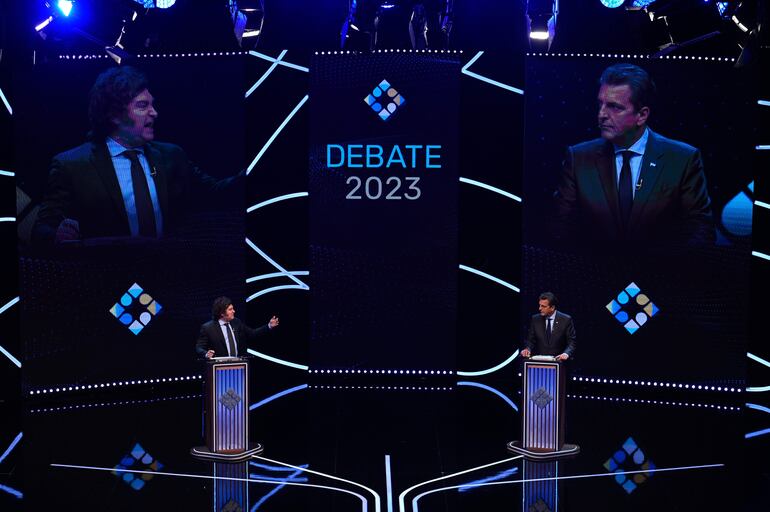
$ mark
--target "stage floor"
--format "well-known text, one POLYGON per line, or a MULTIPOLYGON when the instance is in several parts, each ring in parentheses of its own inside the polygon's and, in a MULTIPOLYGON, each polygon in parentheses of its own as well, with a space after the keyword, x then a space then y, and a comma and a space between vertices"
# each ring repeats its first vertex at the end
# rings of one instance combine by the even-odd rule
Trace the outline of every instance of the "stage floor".
MULTIPOLYGON (((746 433, 767 427, 770 414, 742 407, 744 396, 715 395, 634 396, 629 389, 602 389, 571 386, 567 407, 567 441, 581 445, 580 455, 557 463, 530 463, 506 450, 506 442, 520 438, 520 391, 515 381, 471 380, 370 382, 360 380, 308 383, 306 373, 298 372, 296 380, 262 378, 252 384, 251 439, 265 444, 264 454, 242 464, 216 464, 192 459, 189 448, 201 444, 201 383, 140 389, 27 404, 19 421, 4 421, 0 449, 7 453, 0 462, 0 510, 231 511, 458 511, 743 510, 758 510, 767 496, 768 470, 760 455, 767 452, 769 435, 745 438, 746 433)), ((3 418, 13 417, 5 406, 3 418)))

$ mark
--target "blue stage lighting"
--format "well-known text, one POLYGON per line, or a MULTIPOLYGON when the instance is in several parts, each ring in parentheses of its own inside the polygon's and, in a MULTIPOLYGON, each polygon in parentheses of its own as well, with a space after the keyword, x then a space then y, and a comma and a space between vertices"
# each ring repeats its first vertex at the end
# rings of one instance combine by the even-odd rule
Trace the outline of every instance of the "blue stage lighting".
POLYGON ((606 7, 611 8, 616 8, 622 6, 625 0, 600 0, 602 4, 606 7))
POLYGON ((633 0, 631 7, 634 9, 642 9, 646 8, 656 0, 633 0))
POLYGON ((73 6, 73 1, 69 0, 58 0, 57 6, 60 11, 65 17, 69 16, 72 10, 73 6))

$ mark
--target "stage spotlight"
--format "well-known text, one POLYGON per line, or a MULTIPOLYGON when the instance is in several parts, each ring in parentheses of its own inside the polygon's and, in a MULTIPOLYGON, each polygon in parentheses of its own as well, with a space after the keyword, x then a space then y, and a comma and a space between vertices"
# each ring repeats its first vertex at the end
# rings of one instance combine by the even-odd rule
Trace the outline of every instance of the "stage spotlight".
POLYGON ((558 0, 528 0, 527 5, 527 12, 530 46, 533 50, 542 49, 546 51, 550 49, 556 30, 556 25, 558 13, 558 0))
POLYGON ((58 0, 57 5, 59 10, 65 17, 69 16, 72 10, 73 6, 73 1, 69 0, 58 0))

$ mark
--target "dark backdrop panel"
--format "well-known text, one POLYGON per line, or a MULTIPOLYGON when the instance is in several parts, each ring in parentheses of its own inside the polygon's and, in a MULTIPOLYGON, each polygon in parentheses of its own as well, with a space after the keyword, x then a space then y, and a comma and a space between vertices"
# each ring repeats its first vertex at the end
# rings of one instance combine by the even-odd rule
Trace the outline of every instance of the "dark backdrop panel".
MULTIPOLYGON (((579 352, 574 364, 579 374, 737 385, 743 380, 747 337, 751 227, 752 156, 755 138, 753 93, 752 80, 725 62, 715 61, 643 60, 637 63, 648 70, 658 85, 658 98, 649 119, 652 130, 701 148, 717 232, 717 244, 704 247, 635 246, 630 251, 613 244, 601 247, 582 245, 567 247, 555 243, 546 225, 554 212, 552 199, 566 146, 597 137, 596 97, 600 72, 616 60, 552 57, 528 59, 527 81, 524 236, 524 285, 522 300, 535 305, 538 293, 547 289, 556 292, 562 300, 562 310, 576 316, 579 352), (632 335, 605 307, 633 282, 660 310, 632 335)), ((642 309, 632 304, 631 313, 642 309)), ((522 318, 532 312, 526 307, 522 318)))
MULTIPOLYGON (((24 390, 197 373, 193 348, 200 323, 210 318, 210 304, 214 296, 229 295, 240 305, 244 285, 243 208, 244 179, 230 184, 227 202, 209 201, 209 195, 196 196, 189 221, 172 237, 148 244, 124 239, 45 250, 30 246, 21 238, 21 325, 24 350, 24 390), (109 311, 135 282, 160 306, 146 326, 135 335, 109 311)), ((231 177, 245 168, 243 141, 243 69, 240 55, 215 58, 142 58, 133 64, 148 74, 157 109, 156 140, 175 143, 183 148, 193 163, 215 178, 231 177)), ((96 76, 113 63, 108 59, 62 60, 16 75, 15 92, 19 99, 15 136, 15 161, 20 186, 31 198, 31 205, 38 203, 44 189, 49 161, 56 153, 82 143, 87 129, 87 94, 96 76)), ((135 299, 129 308, 136 317, 144 311, 135 299)))
POLYGON ((457 144, 459 61, 456 55, 385 54, 318 56, 311 66, 310 269, 314 284, 311 290, 311 357, 315 368, 452 369, 454 362, 457 285, 457 144), (394 88, 405 101, 386 121, 364 101, 385 79, 389 84, 380 91, 383 107, 393 100, 387 96, 394 88), (355 145, 358 149, 349 151, 368 153, 365 147, 376 146, 383 157, 341 160, 339 146, 355 145), (405 163, 386 167, 395 146, 404 151, 405 163), (407 144, 421 147, 411 154, 407 144), (428 162, 428 153, 439 155, 428 162))

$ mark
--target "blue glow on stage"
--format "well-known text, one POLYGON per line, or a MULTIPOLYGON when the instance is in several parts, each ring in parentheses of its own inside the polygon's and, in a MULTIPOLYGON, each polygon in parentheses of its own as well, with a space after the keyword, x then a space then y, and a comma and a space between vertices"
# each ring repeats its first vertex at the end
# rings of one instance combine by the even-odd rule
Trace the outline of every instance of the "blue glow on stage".
POLYGON ((0 457, 0 463, 2 463, 5 458, 10 454, 23 437, 23 432, 20 432, 10 444, 0 457))
POLYGON ((476 387, 487 390, 495 394, 500 397, 512 408, 517 412, 519 411, 515 403, 508 397, 497 389, 487 385, 475 382, 469 381, 458 381, 457 384, 459 386, 467 386, 476 387))
POLYGON ((308 384, 304 384, 287 389, 264 399, 257 403, 250 406, 249 409, 250 411, 260 407, 272 401, 284 396, 300 390, 308 388, 308 384))

